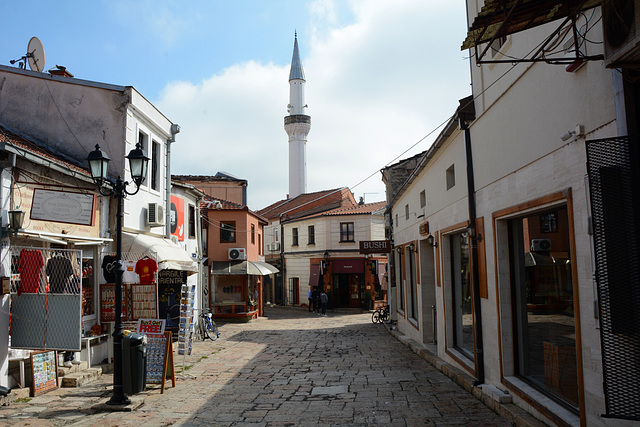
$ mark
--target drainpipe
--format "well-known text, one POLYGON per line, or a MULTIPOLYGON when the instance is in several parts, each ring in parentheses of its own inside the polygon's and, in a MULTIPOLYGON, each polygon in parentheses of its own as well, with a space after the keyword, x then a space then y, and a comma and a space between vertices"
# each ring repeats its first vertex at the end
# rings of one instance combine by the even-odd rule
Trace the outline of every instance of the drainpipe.
POLYGON ((170 167, 171 155, 171 145, 175 140, 175 135, 180 132, 180 126, 177 124, 171 124, 170 133, 171 131, 171 138, 167 139, 166 156, 166 191, 165 214, 165 230, 166 238, 170 240, 171 232, 171 225, 170 221, 171 207, 171 171, 170 167))
POLYGON ((285 283, 286 275, 284 251, 284 244, 285 242, 284 233, 283 214, 280 214, 280 237, 281 242, 280 247, 281 271, 281 278, 282 300, 282 305, 286 307, 286 299, 287 297, 286 292, 286 288, 285 283))
POLYGON ((475 355, 477 370, 477 379, 472 385, 477 386, 484 383, 484 364, 483 345, 481 305, 479 275, 477 245, 476 220, 476 212, 475 189, 470 131, 467 123, 463 117, 459 116, 458 118, 460 130, 464 131, 464 136, 466 155, 466 168, 468 192, 469 225, 468 230, 471 246, 472 278, 474 335, 475 337, 475 355))

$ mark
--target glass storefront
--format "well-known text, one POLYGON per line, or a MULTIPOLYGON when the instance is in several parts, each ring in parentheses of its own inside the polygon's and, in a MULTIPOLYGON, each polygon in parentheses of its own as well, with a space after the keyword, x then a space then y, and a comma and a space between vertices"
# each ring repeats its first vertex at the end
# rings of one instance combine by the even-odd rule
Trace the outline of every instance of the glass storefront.
POLYGON ((473 319, 472 304, 471 274, 469 252, 469 239, 467 233, 452 234, 450 238, 451 260, 452 291, 454 330, 454 346, 472 360, 474 357, 473 319))
POLYGON ((509 221, 511 280, 514 315, 514 329, 516 338, 515 365, 519 376, 544 392, 574 407, 578 407, 578 391, 573 287, 570 256, 570 239, 566 206, 509 221))

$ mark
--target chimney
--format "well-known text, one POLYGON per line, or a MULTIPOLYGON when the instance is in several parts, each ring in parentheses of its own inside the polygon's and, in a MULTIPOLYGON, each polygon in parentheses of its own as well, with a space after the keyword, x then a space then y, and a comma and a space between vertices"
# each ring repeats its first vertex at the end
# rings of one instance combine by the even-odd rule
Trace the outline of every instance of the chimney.
POLYGON ((74 75, 67 71, 66 67, 62 66, 56 65, 56 67, 49 70, 48 71, 51 75, 67 77, 72 78, 74 77, 74 75))

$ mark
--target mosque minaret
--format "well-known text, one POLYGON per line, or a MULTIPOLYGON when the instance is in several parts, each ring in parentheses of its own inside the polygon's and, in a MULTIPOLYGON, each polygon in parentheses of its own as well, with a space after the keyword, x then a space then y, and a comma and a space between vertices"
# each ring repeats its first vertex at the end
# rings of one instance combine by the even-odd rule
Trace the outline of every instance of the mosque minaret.
POLYGON ((293 198, 299 195, 307 192, 306 153, 306 148, 307 136, 310 130, 311 124, 310 116, 306 115, 305 111, 307 107, 305 103, 304 89, 306 83, 303 69, 300 58, 296 32, 295 37, 293 55, 291 65, 289 78, 290 92, 290 100, 287 108, 289 115, 284 117, 284 126, 289 138, 289 197, 293 198))

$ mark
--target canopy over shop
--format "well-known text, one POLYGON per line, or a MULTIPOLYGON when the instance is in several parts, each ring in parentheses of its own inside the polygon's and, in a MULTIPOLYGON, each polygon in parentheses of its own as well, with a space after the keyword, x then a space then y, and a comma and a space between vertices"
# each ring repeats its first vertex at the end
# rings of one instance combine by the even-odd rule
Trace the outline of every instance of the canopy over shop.
POLYGON ((210 285, 211 289, 209 302, 215 317, 237 318, 247 320, 258 316, 263 311, 263 287, 262 276, 278 273, 278 269, 268 263, 257 261, 243 261, 237 262, 232 261, 228 262, 212 262, 211 271, 212 280, 210 285))

